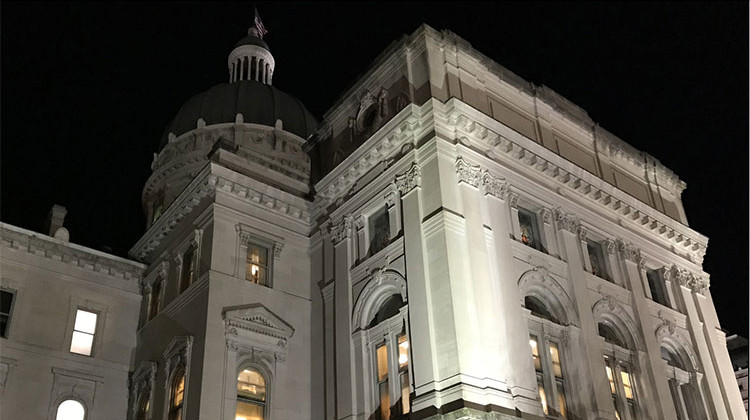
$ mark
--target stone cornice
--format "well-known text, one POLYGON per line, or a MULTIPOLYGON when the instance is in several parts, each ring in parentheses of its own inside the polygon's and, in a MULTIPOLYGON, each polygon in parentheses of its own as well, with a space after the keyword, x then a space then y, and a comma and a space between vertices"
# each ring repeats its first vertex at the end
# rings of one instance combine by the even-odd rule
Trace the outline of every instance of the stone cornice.
POLYGON ((490 159, 504 163, 509 160, 535 171, 562 186, 570 189, 586 199, 636 227, 655 236, 668 243, 676 254, 687 258, 696 264, 701 265, 706 251, 708 238, 663 214, 644 203, 638 202, 627 194, 592 174, 587 173, 558 155, 456 99, 451 99, 444 105, 436 105, 435 120, 437 128, 451 133, 464 144, 471 148, 484 153, 490 159), (686 253, 681 255, 678 250, 686 253))
POLYGON ((94 272, 103 274, 118 278, 139 282, 146 268, 143 264, 67 242, 35 232, 4 223, 0 223, 0 229, 3 246, 13 249, 71 265, 94 272))
POLYGON ((139 260, 145 259, 150 253, 160 246, 163 240, 179 223, 186 216, 206 197, 215 195, 219 192, 229 194, 238 199, 265 210, 273 210, 275 215, 282 217, 292 222, 300 223, 309 227, 311 223, 311 209, 312 205, 303 199, 281 192, 274 194, 268 188, 252 187, 250 182, 242 183, 237 180, 236 173, 219 165, 209 163, 173 202, 165 212, 148 230, 130 251, 130 255, 139 260))

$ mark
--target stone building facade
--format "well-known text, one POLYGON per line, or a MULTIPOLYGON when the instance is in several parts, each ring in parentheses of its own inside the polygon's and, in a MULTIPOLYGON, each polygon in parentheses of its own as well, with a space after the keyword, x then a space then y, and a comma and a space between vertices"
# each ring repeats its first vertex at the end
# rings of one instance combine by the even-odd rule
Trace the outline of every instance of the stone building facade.
MULTIPOLYGON (((424 26, 388 47, 317 124, 301 102, 271 85, 276 63, 267 45, 252 28, 228 56, 228 81, 189 99, 169 126, 142 195, 149 228, 131 250, 131 256, 144 264, 139 311, 121 331, 132 339, 119 356, 132 362, 129 383, 109 415, 102 417, 84 400, 87 418, 257 420, 338 419, 743 419, 747 419, 702 264, 708 238, 689 228, 680 196, 686 184, 655 158, 628 145, 592 121, 585 112, 546 87, 534 86, 487 58, 455 34, 424 26)), ((12 368, 5 367, 8 384, 13 380, 12 368)))

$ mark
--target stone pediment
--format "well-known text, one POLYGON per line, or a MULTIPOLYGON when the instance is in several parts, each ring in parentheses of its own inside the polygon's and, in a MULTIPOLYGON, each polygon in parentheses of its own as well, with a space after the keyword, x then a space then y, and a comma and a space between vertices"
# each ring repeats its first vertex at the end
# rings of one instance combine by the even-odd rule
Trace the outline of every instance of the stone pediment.
POLYGON ((223 312, 227 332, 231 335, 244 335, 243 332, 255 333, 279 339, 287 340, 293 336, 294 332, 294 328, 282 319, 262 305, 257 303, 254 304, 236 307, 225 308, 223 312))

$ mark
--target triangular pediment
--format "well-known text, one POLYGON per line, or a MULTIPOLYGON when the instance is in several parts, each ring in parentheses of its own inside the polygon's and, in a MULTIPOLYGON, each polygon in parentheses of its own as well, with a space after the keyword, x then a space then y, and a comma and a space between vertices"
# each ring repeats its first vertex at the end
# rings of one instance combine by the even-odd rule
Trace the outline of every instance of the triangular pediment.
POLYGON ((225 308, 223 312, 225 323, 229 326, 253 332, 280 338, 289 339, 294 333, 294 328, 281 318, 259 303, 254 304, 225 308))

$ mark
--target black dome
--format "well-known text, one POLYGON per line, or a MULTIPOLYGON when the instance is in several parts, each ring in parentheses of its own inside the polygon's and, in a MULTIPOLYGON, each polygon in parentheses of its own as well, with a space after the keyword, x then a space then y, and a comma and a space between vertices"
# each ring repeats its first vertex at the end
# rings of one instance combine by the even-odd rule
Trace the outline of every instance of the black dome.
POLYGON ((264 48, 270 52, 270 49, 266 42, 260 38, 253 35, 248 35, 243 38, 237 42, 234 48, 245 45, 253 45, 258 46, 264 48))
POLYGON ((306 140, 316 130, 317 124, 315 119, 299 100, 271 86, 255 81, 244 80, 239 82, 219 84, 190 98, 181 108, 173 120, 166 129, 159 148, 164 148, 168 140, 168 133, 173 132, 177 137, 196 128, 198 119, 202 118, 207 125, 235 122, 236 114, 242 113, 244 122, 274 126, 277 119, 281 119, 283 123, 283 129, 299 136, 306 140))

